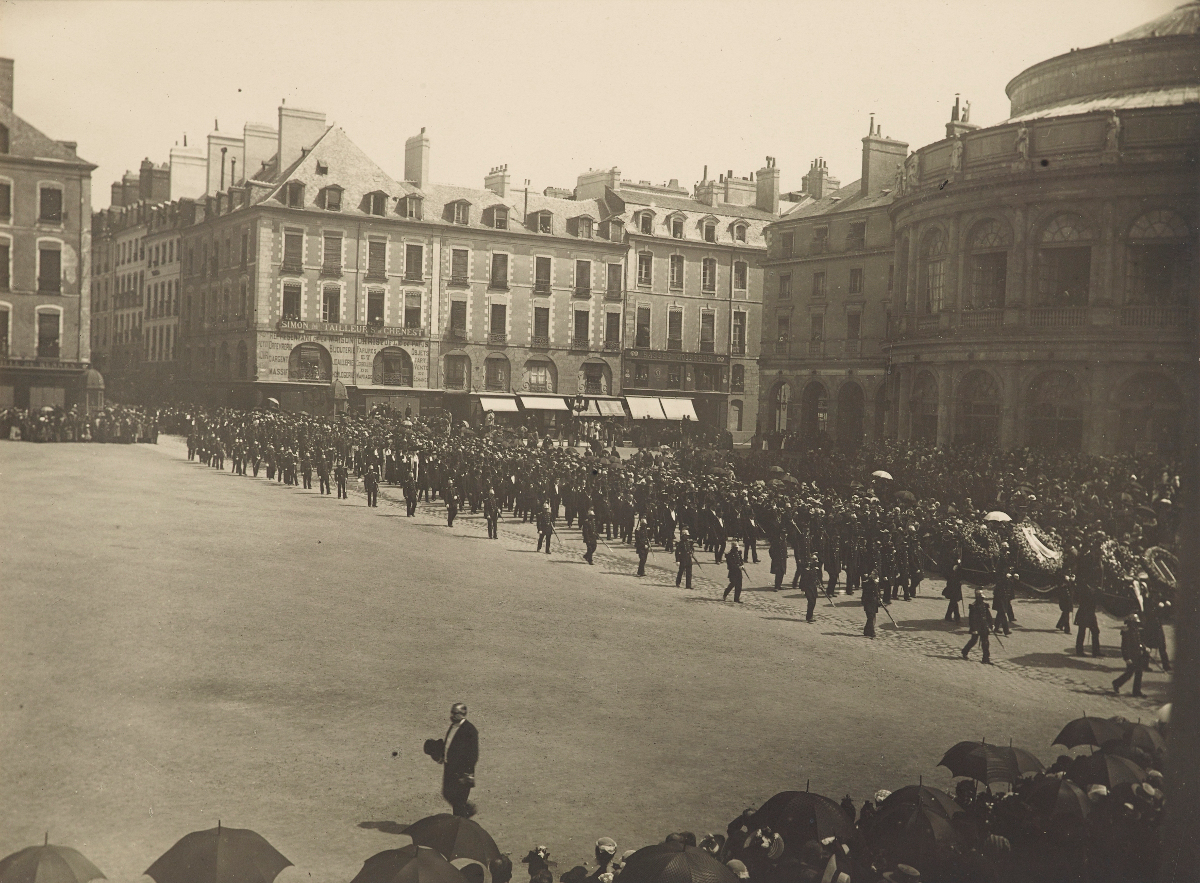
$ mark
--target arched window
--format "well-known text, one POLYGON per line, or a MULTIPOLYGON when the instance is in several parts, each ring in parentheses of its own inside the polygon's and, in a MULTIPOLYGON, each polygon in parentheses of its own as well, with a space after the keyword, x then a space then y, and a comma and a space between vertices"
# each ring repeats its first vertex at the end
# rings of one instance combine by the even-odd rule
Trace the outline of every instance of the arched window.
POLYGON ((918 312, 926 314, 938 313, 942 310, 946 251, 946 237, 940 228, 933 228, 926 233, 921 242, 918 283, 918 312))
POLYGON ((1179 450, 1181 443, 1191 443, 1182 418, 1183 400, 1177 385, 1166 376, 1142 372, 1123 383, 1116 394, 1116 402, 1120 415, 1118 435, 1118 449, 1124 452, 1150 452, 1169 453, 1179 450))
POLYGON ((967 260, 969 285, 968 294, 963 303, 963 309, 998 309, 1004 306, 1006 284, 1007 254, 1013 242, 1008 225, 997 219, 989 219, 976 224, 969 241, 969 252, 967 260))
POLYGON ((498 354, 494 354, 487 357, 485 361, 485 389, 491 391, 507 391, 509 387, 509 363, 507 358, 498 354))
POLYGON ((329 352, 319 344, 311 342, 307 342, 297 345, 291 352, 289 359, 289 380, 298 381, 319 381, 328 382, 332 376, 332 364, 329 352))
POLYGON ((1195 293, 1197 286, 1195 268, 1194 239, 1185 220, 1173 211, 1162 209, 1143 214, 1132 225, 1128 236, 1126 270, 1126 303, 1130 305, 1173 306, 1187 306, 1189 292, 1195 293))
POLYGON ((377 385, 411 387, 413 383, 413 363, 407 352, 399 347, 384 347, 375 357, 373 363, 373 383, 377 385))
POLYGON ((930 372, 922 372, 914 381, 910 406, 912 425, 912 439, 936 444, 938 433, 938 404, 939 390, 936 378, 930 372))
POLYGON ((999 422, 1001 402, 1000 393, 994 377, 986 371, 977 370, 968 374, 960 384, 958 402, 958 430, 956 441, 963 443, 994 446, 998 443, 999 422))
POLYGON ((822 383, 815 381, 810 381, 804 388, 801 401, 800 424, 799 430, 803 436, 810 438, 826 432, 828 428, 828 392, 822 383))
POLYGON ((772 396, 772 419, 771 428, 780 432, 788 432, 788 427, 791 391, 789 383, 781 382, 775 389, 772 396))
POLYGON ((1037 258, 1037 307, 1081 307, 1087 305, 1090 286, 1090 267, 1092 231, 1081 216, 1073 214, 1061 214, 1051 219, 1042 232, 1037 258))
POLYGON ((1052 371, 1038 376, 1030 385, 1028 403, 1028 442, 1030 447, 1079 451, 1082 445, 1083 410, 1082 405, 1082 392, 1073 376, 1064 371, 1052 371))

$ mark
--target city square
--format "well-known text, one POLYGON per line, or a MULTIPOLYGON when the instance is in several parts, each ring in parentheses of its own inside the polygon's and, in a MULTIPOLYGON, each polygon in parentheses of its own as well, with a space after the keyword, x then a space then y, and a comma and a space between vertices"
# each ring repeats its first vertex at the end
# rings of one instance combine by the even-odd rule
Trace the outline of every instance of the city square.
POLYGON ((772 592, 765 563, 752 567, 743 605, 720 602, 724 571, 705 555, 692 592, 674 587, 671 557, 658 550, 643 581, 630 547, 610 542, 588 568, 575 530, 548 556, 535 552, 532 526, 504 520, 499 542, 488 543, 481 517, 465 515, 448 530, 440 503, 423 504, 417 518, 405 520, 397 489, 385 489, 381 507, 368 510, 360 487, 345 501, 190 463, 180 439, 162 436, 159 445, 4 445, 1 452, 6 512, 24 512, 4 551, 3 720, 4 828, 16 842, 37 840, 43 827, 80 848, 117 880, 132 880, 184 830, 222 823, 259 829, 298 866, 284 873, 346 880, 368 854, 407 840, 365 823, 405 824, 442 810, 438 770, 419 750, 424 737, 440 734, 450 702, 466 700, 481 732, 477 818, 514 857, 537 844, 547 844, 563 869, 587 861, 596 836, 639 847, 673 830, 722 831, 731 819, 780 790, 805 789, 861 802, 902 784, 952 785, 940 755, 958 740, 1013 741, 1049 762, 1066 749, 1049 746, 1062 723, 1083 715, 1151 720, 1168 695, 1165 676, 1147 675, 1144 700, 1112 695, 1106 684, 1122 667, 1115 645, 1120 622, 1103 618, 1104 660, 1071 657, 1071 639, 1053 630, 1057 604, 1022 597, 1019 624, 990 669, 958 656, 967 631, 941 622, 940 581, 926 581, 914 603, 892 605, 899 629, 883 624, 874 643, 863 637, 861 604, 842 595, 805 624, 802 595, 772 592))

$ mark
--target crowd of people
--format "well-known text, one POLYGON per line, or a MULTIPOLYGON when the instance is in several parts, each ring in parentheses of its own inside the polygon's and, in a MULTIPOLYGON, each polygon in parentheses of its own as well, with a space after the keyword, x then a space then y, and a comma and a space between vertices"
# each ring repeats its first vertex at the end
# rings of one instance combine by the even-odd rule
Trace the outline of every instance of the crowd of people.
POLYGON ((189 458, 223 468, 309 488, 316 473, 322 493, 347 495, 347 480, 361 479, 369 506, 377 505, 380 484, 402 486, 409 516, 420 501, 442 501, 450 527, 460 510, 484 513, 492 538, 503 513, 538 526, 538 550, 564 549, 561 528, 578 529, 589 564, 601 543, 633 545, 642 577, 650 551, 658 547, 675 557, 678 584, 691 586, 693 567, 706 552, 729 569, 729 589, 737 603, 748 566, 768 561, 776 590, 788 584, 809 595, 809 617, 820 595, 860 594, 865 612, 864 634, 874 635, 874 618, 892 602, 914 598, 928 570, 946 577, 947 619, 958 622, 965 616, 963 584, 993 588, 987 631, 1007 635, 1016 621, 1013 601, 1021 588, 1055 592, 1064 615, 1059 628, 1077 627, 1077 653, 1084 654, 1087 635, 1099 655, 1097 607, 1120 615, 1139 613, 1147 620, 1144 631, 1169 668, 1161 624, 1170 614, 1181 481, 1179 464, 1150 453, 1104 457, 1030 450, 938 449, 893 441, 795 456, 787 452, 736 452, 700 446, 685 438, 677 447, 644 448, 626 457, 596 444, 581 452, 548 438, 486 426, 476 430, 442 416, 416 419, 383 409, 367 415, 314 416, 283 411, 159 411, 156 424, 187 437, 189 458))
POLYGON ((47 406, 37 409, 8 408, 0 411, 0 439, 16 441, 47 442, 158 443, 158 409, 115 405, 103 408, 89 414, 72 405, 69 409, 58 406, 47 406))

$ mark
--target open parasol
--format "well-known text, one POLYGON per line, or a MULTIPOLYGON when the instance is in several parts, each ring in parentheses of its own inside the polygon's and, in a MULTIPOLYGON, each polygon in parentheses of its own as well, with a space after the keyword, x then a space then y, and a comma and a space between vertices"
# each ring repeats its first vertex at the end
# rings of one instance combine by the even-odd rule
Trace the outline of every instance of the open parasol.
POLYGON ((1002 511, 997 510, 989 512, 985 515, 983 520, 989 522, 1010 522, 1012 519, 1008 514, 1002 511))
POLYGON ((871 473, 872 477, 874 477, 889 480, 893 480, 893 476, 888 472, 884 470, 877 470, 871 473))

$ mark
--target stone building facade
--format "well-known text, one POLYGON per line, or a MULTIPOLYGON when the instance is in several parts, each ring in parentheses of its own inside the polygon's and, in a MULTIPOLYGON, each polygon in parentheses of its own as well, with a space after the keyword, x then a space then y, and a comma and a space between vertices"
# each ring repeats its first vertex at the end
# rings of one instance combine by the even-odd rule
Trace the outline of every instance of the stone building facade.
POLYGON ((0 407, 38 408, 47 406, 96 405, 97 399, 88 397, 88 387, 102 391, 102 380, 90 369, 91 171, 96 167, 77 156, 75 142, 52 140, 15 114, 13 107, 14 61, 0 58, 0 407))

